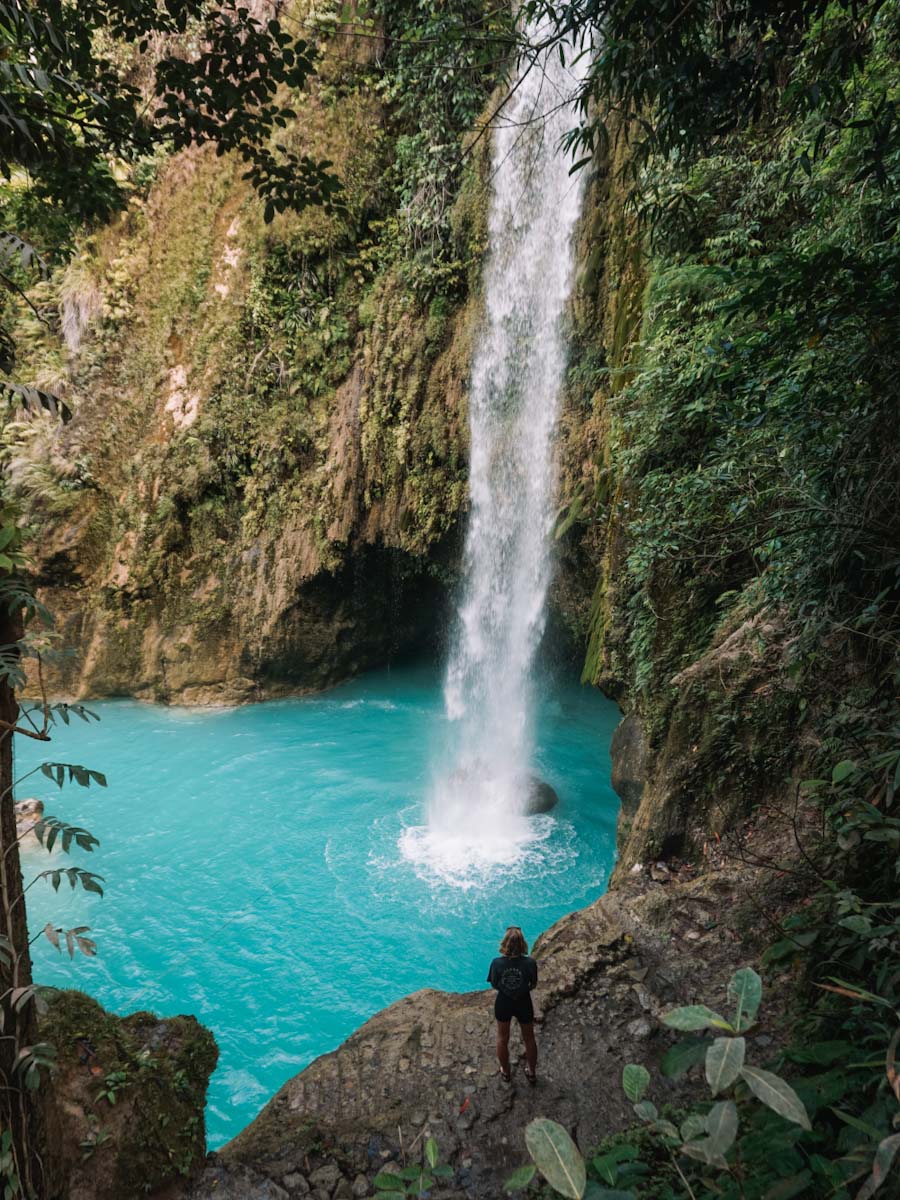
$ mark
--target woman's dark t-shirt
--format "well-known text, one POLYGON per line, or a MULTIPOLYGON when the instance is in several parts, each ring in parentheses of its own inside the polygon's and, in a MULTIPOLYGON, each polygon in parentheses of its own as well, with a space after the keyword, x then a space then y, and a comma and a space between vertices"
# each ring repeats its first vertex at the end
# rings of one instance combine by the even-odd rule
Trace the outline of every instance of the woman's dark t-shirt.
POLYGON ((534 959, 529 956, 506 957, 501 955, 492 961, 487 978, 488 983, 503 996, 513 1000, 518 1000, 529 996, 531 990, 537 983, 537 965, 534 959))

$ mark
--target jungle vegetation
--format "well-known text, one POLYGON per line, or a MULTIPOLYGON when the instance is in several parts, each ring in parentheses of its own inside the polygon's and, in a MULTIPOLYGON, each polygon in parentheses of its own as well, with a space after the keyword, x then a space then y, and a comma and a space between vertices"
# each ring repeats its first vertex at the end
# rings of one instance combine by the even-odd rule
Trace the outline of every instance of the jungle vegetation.
MULTIPOLYGON (((566 536, 614 525, 623 539, 617 633, 598 604, 584 673, 595 682, 613 661, 658 746, 673 704, 672 676, 703 653, 716 629, 771 615, 785 651, 773 669, 776 700, 757 711, 751 746, 779 740, 779 755, 746 757, 747 711, 720 700, 709 789, 735 774, 783 787, 785 821, 799 804, 818 818, 789 863, 759 864, 800 874, 804 897, 792 912, 771 912, 772 941, 759 970, 792 980, 791 1037, 775 1061, 746 1065, 738 1047, 761 1002, 750 975, 735 984, 736 1017, 719 1017, 716 1005, 670 1023, 696 1035, 661 1065, 671 1078, 727 1064, 728 1084, 676 1114, 650 1111, 644 1078, 630 1071, 623 1086, 637 1107, 635 1129, 595 1147, 553 1149, 573 1165, 557 1190, 571 1196, 771 1199, 891 1195, 900 1154, 900 1078, 896 1064, 900 1023, 900 663, 900 445, 898 441, 898 61, 900 10, 894 0, 630 0, 525 1, 516 27, 507 7, 468 0, 375 0, 370 9, 332 15, 347 37, 379 40, 379 58, 359 65, 377 76, 399 127, 389 186, 408 219, 379 225, 372 254, 414 261, 420 287, 450 295, 462 269, 453 252, 449 211, 467 155, 502 111, 504 70, 521 54, 539 70, 539 51, 589 58, 568 142, 578 171, 620 170, 618 191, 632 220, 646 281, 633 334, 615 355, 581 335, 572 370, 610 405, 610 445, 572 505, 566 536)), ((188 0, 90 5, 44 4, 0 3, 0 165, 13 187, 2 191, 0 362, 10 407, 41 406, 67 415, 51 396, 16 383, 13 320, 33 277, 66 257, 80 232, 121 206, 155 155, 205 141, 238 156, 271 214, 314 203, 341 211, 341 184, 329 166, 275 140, 316 68, 315 29, 188 0)), ((2 1156, 8 1196, 39 1194, 39 1127, 30 1095, 49 1062, 32 1048, 34 993, 31 984, 12 807, 12 734, 17 725, 18 657, 44 645, 22 639, 22 625, 44 616, 26 585, 17 508, 4 496, 0 554, 4 611, 0 839, 7 907, 1 975, 5 1016, 2 1156)), ((34 718, 44 737, 59 713, 44 704, 34 718)), ((528 1167, 510 1187, 540 1186, 528 1167)))

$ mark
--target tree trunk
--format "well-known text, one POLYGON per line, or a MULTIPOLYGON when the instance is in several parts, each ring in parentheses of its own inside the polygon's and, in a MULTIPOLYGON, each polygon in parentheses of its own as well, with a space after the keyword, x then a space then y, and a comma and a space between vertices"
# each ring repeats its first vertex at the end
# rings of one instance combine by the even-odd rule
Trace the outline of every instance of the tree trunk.
MULTIPOLYGON (((36 1030, 34 1001, 27 1002, 17 1013, 10 1003, 9 989, 29 986, 32 979, 22 875, 17 838, 13 789, 14 773, 14 734, 6 727, 0 730, 0 923, 0 933, 8 944, 8 954, 0 956, 0 987, 3 1027, 0 1042, 0 1124, 12 1133, 16 1167, 23 1194, 39 1196, 40 1166, 37 1107, 21 1076, 14 1073, 14 1066, 19 1050, 34 1043, 36 1030)), ((14 692, 5 679, 0 684, 0 721, 15 725, 19 710, 14 692)), ((0 619, 0 644, 11 646, 22 636, 18 617, 1 614, 0 619)))

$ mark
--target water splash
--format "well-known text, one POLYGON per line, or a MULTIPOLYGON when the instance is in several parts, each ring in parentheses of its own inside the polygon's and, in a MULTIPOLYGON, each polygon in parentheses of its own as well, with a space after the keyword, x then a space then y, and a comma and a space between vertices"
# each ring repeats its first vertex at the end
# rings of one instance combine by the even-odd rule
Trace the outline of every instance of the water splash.
POLYGON ((462 597, 445 682, 445 709, 451 724, 451 739, 435 766, 426 826, 407 830, 401 846, 407 857, 444 877, 466 878, 520 862, 546 834, 545 823, 524 816, 533 748, 533 664, 545 621, 545 601, 551 573, 550 536, 553 519, 555 481, 553 438, 566 357, 563 317, 574 271, 573 235, 581 207, 580 173, 569 176, 571 161, 558 144, 574 119, 568 101, 579 78, 554 55, 523 66, 493 137, 493 193, 489 218, 489 253, 485 276, 485 323, 474 358, 470 392, 470 513, 465 552, 462 597))

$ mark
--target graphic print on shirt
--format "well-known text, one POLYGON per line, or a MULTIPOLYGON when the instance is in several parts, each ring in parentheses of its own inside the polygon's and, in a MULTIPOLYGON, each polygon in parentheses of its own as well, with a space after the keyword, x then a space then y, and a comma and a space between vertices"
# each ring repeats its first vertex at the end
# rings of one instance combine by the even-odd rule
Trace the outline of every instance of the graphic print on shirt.
POLYGON ((503 969, 500 975, 499 984, 499 990, 505 995, 514 997, 526 990, 525 978, 521 968, 509 966, 503 969))

